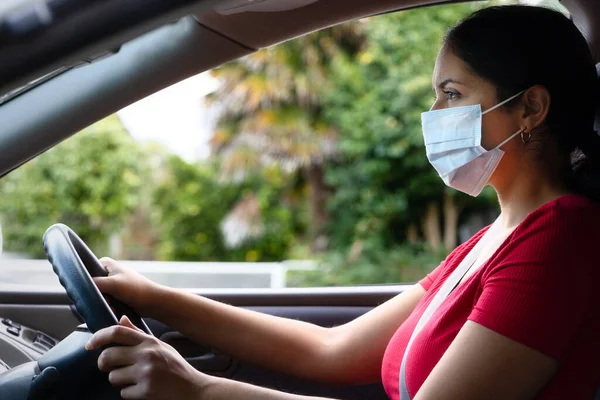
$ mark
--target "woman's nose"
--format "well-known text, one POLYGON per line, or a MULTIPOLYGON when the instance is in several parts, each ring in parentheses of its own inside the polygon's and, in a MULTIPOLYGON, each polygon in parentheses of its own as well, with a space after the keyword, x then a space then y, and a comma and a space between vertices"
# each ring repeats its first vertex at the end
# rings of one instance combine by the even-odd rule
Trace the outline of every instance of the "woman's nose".
POLYGON ((443 108, 439 106, 439 101, 436 99, 431 106, 429 111, 433 111, 443 108))

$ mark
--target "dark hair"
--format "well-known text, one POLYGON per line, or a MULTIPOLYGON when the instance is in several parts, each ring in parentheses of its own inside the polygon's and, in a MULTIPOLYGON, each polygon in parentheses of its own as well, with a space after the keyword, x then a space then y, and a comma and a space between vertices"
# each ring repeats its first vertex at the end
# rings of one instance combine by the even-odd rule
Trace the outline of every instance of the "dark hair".
POLYGON ((565 161, 570 177, 570 183, 575 191, 600 201, 600 136, 593 130, 597 106, 598 82, 594 59, 584 37, 571 20, 559 12, 547 8, 519 5, 491 7, 479 10, 461 22, 447 33, 445 43, 454 54, 463 60, 472 71, 496 86, 499 101, 535 85, 545 86, 551 97, 551 104, 545 126, 556 139, 565 161))

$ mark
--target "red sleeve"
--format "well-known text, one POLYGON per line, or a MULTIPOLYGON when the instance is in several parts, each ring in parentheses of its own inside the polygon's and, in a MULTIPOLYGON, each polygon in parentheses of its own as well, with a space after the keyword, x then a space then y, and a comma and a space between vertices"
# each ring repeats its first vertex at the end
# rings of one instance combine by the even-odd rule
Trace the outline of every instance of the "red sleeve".
POLYGON ((568 346, 575 338, 584 321, 593 291, 593 284, 598 278, 595 271, 593 238, 597 229, 590 224, 598 223, 598 219, 585 212, 577 214, 578 210, 561 210, 558 204, 547 212, 531 215, 514 231, 509 243, 489 261, 490 265, 483 274, 481 284, 481 294, 470 315, 469 319, 511 339, 537 350, 559 361, 565 354, 568 346))
POLYGON ((431 272, 418 282, 427 292, 429 289, 433 283, 439 276, 444 268, 445 261, 442 261, 438 267, 437 267, 431 272))

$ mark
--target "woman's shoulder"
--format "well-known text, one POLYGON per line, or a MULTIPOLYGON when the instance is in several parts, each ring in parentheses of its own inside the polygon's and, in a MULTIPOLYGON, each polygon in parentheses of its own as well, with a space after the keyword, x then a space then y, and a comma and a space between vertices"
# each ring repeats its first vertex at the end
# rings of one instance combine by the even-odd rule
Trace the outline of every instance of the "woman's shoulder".
POLYGON ((542 214, 545 212, 579 212, 583 211, 588 212, 592 212, 596 214, 600 214, 600 203, 586 196, 579 194, 567 194, 547 203, 539 208, 537 211, 542 214))
POLYGON ((584 279, 598 275, 599 271, 593 262, 597 257, 597 243, 600 236, 600 204, 581 195, 566 195, 547 203, 530 214, 514 231, 512 235, 491 261, 487 276, 490 276, 502 270, 513 271, 517 274, 527 274, 538 273, 542 276, 554 276, 559 280, 568 274, 570 276, 577 275, 584 279), (554 269, 557 274, 547 274, 554 269))
MULTIPOLYGON (((519 271, 530 271, 538 266, 540 270, 550 269, 554 266, 559 269, 574 262, 579 263, 579 270, 582 274, 588 270, 593 270, 595 274, 600 272, 597 268, 592 268, 590 260, 595 259, 597 252, 595 243, 600 239, 600 204, 582 195, 570 194, 559 198, 545 204, 534 211, 517 227, 511 236, 491 258, 486 265, 484 276, 490 276, 511 266, 510 270, 519 271)), ((486 226, 452 251, 440 265, 421 282, 426 289, 438 278, 444 280, 473 248, 491 226, 486 226)))
POLYGON ((600 234, 600 203, 580 194, 569 194, 560 197, 543 205, 536 210, 529 214, 527 218, 515 229, 515 236, 530 235, 541 235, 548 234, 552 236, 556 236, 551 233, 561 236, 585 234, 600 234))

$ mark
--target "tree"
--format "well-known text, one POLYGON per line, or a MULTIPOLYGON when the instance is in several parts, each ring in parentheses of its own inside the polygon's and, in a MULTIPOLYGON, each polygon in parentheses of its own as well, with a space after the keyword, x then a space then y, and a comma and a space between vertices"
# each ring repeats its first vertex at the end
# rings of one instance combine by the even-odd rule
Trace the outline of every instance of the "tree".
POLYGON ((335 190, 329 206, 335 223, 330 230, 337 248, 357 243, 364 248, 388 248, 406 241, 420 241, 423 236, 432 251, 452 250, 456 244, 459 219, 478 207, 489 207, 488 199, 473 199, 445 186, 425 156, 420 120, 420 113, 429 109, 433 100, 431 78, 436 55, 447 29, 479 6, 471 3, 413 10, 368 19, 365 29, 367 44, 357 58, 338 58, 335 63, 334 88, 327 95, 324 107, 327 122, 339 126, 341 161, 328 168, 327 183, 335 190))
MULTIPOLYGON (((320 257, 320 266, 316 271, 292 273, 288 283, 293 286, 322 286, 377 283, 415 282, 436 266, 446 253, 454 248, 457 240, 457 226, 472 216, 497 212, 495 194, 488 188, 476 199, 445 187, 425 157, 419 114, 429 109, 434 97, 431 88, 431 77, 436 55, 445 31, 480 6, 474 4, 446 5, 407 11, 370 18, 365 23, 365 45, 357 57, 337 58, 332 68, 332 85, 323 102, 324 116, 328 123, 338 127, 340 152, 338 159, 327 167, 326 181, 334 193, 328 204, 332 222, 326 229, 332 240, 332 250, 320 257)), ((543 0, 541 5, 564 9, 556 0, 543 0)))
POLYGON ((142 152, 116 116, 111 116, 79 133, 11 173, 0 181, 2 226, 7 250, 21 252, 36 257, 44 257, 41 241, 44 232, 52 224, 62 222, 74 229, 99 254, 106 254, 109 250, 108 241, 111 234, 119 232, 125 224, 127 218, 140 202, 140 190, 145 183, 146 168, 142 152))
MULTIPOLYGON (((218 179, 218 171, 214 163, 188 163, 177 156, 170 156, 163 176, 154 193, 153 219, 160 228, 158 255, 160 259, 172 261, 277 261, 283 259, 294 239, 292 215, 289 209, 279 203, 279 188, 283 182, 282 177, 271 177, 270 182, 276 184, 269 186, 261 185, 252 177, 242 183, 225 183, 218 179), (240 244, 236 240, 235 234, 240 230, 247 230, 261 235, 249 234, 249 239, 240 244), (221 228, 224 223, 233 223, 233 233, 221 228), (227 241, 233 241, 236 246, 231 246, 227 241), (232 214, 228 221, 227 214, 232 214)), ((259 183, 264 182, 264 178, 260 178, 259 183)))
POLYGON ((324 181, 324 169, 328 161, 337 155, 338 133, 334 126, 324 121, 321 100, 322 89, 329 84, 332 63, 339 55, 355 53, 362 45, 361 23, 351 23, 318 32, 272 47, 258 51, 240 60, 228 64, 214 71, 213 75, 221 81, 222 85, 212 97, 213 102, 218 103, 222 113, 212 141, 213 150, 221 156, 223 170, 227 175, 237 177, 255 173, 265 166, 277 165, 289 174, 300 173, 304 181, 308 183, 311 237, 316 238, 327 219, 326 202, 330 191, 324 181))
POLYGON ((226 250, 223 244, 223 240, 219 227, 220 220, 234 201, 236 194, 233 188, 223 188, 219 187, 210 168, 202 168, 193 164, 189 164, 177 156, 169 156, 164 176, 154 192, 154 217, 161 229, 158 253, 158 258, 163 259, 183 261, 219 261, 225 254, 226 250))

